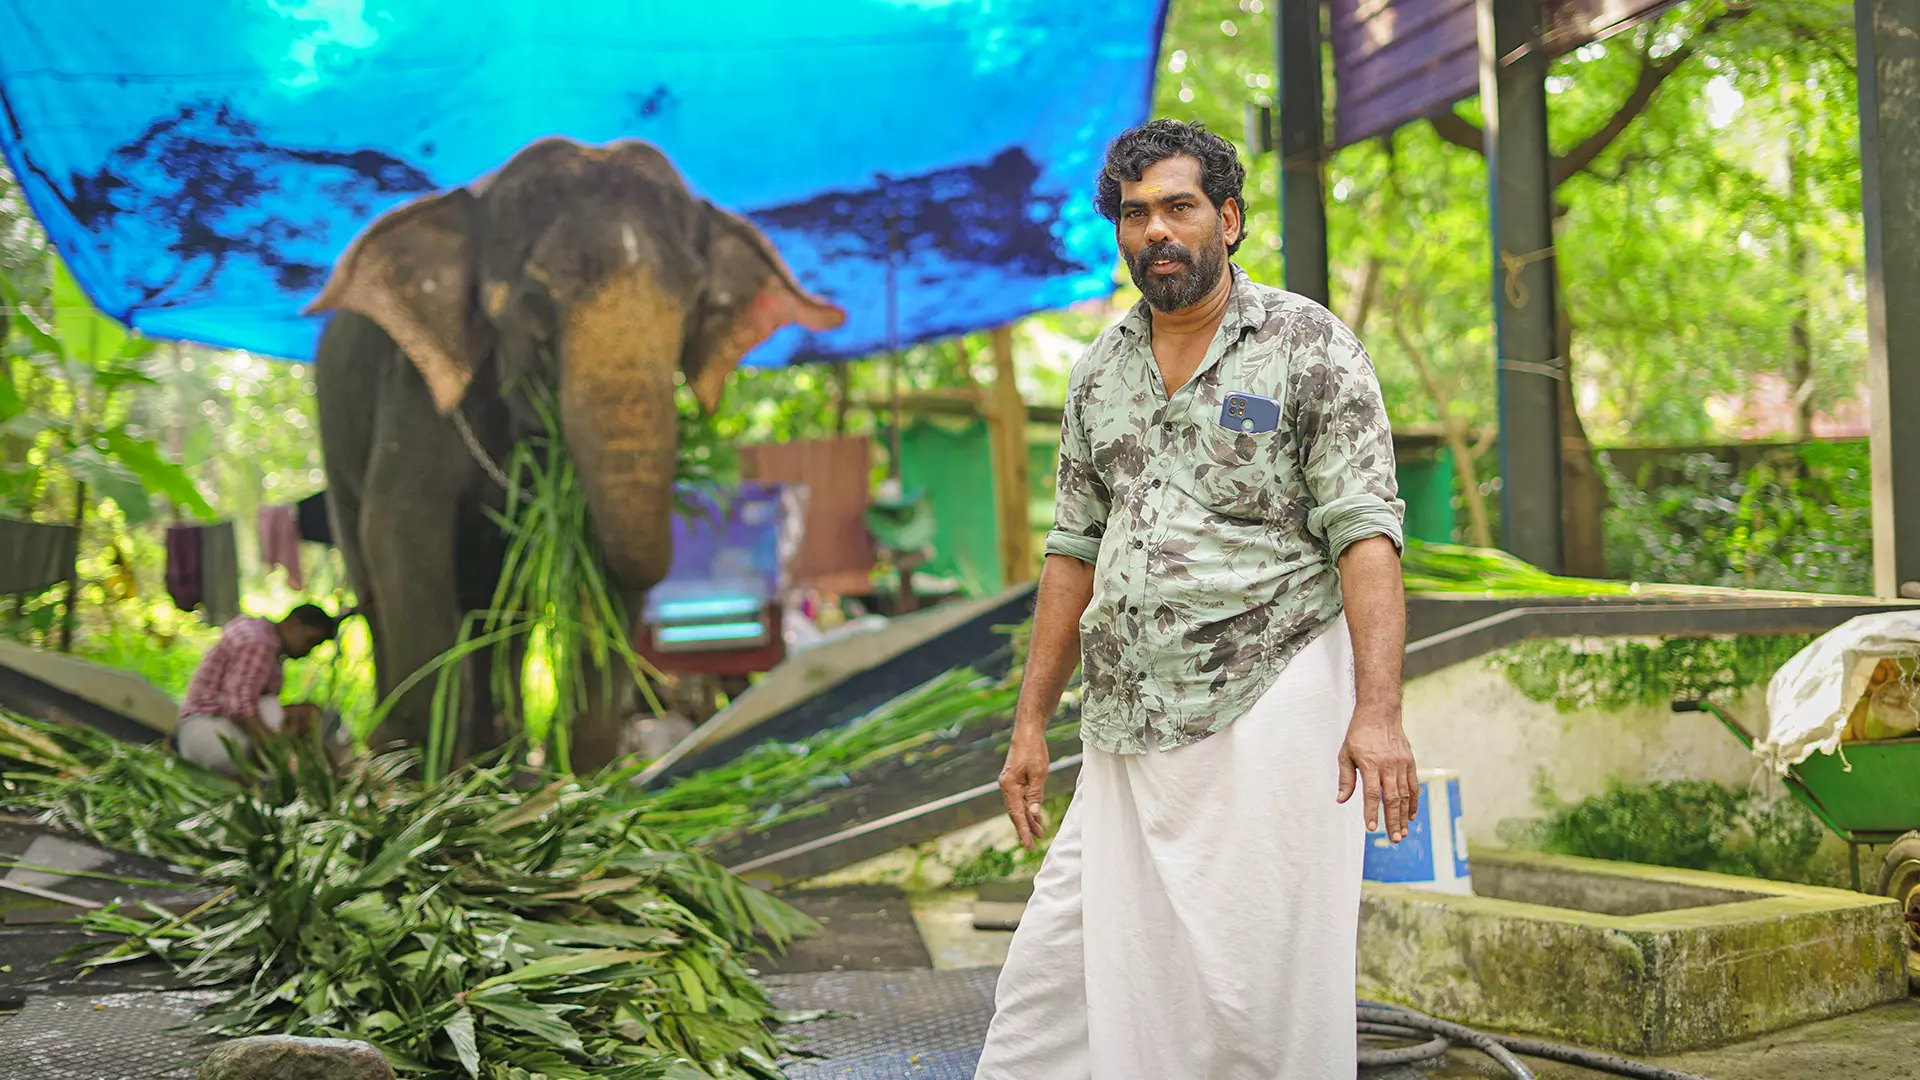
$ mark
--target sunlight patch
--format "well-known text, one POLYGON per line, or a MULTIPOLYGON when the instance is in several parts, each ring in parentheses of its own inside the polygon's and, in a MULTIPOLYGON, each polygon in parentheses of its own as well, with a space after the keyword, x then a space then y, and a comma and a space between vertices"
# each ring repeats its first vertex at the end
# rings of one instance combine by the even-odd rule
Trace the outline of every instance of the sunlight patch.
POLYGON ((373 47, 380 35, 366 19, 365 0, 270 0, 269 5, 274 12, 290 20, 316 25, 289 43, 286 59, 294 70, 277 81, 288 88, 308 88, 320 82, 322 64, 343 50, 362 50, 373 47))

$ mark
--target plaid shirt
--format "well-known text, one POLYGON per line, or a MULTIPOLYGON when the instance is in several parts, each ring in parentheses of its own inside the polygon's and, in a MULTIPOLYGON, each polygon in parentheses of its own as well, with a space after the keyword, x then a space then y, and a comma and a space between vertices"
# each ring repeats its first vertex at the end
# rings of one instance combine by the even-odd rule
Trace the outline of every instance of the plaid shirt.
POLYGON ((1140 753, 1192 743, 1231 724, 1274 684, 1285 664, 1339 616, 1343 606, 1336 560, 1350 544, 1379 535, 1401 544, 1402 519, 1388 419, 1371 361, 1354 335, 1322 306, 1295 294, 1256 284, 1236 265, 1228 308, 1201 365, 1190 380, 1168 396, 1151 351, 1151 315, 1143 302, 1095 341, 1071 373, 1062 431, 1055 523, 1045 548, 1096 566, 1093 598, 1080 623, 1085 689, 1081 730, 1084 742, 1109 753, 1140 753), (1254 398, 1278 401, 1279 419, 1252 417, 1266 411, 1254 398))
POLYGON ((260 697, 278 694, 283 684, 281 644, 274 623, 266 618, 238 617, 225 625, 219 642, 203 658, 192 677, 179 715, 214 715, 240 719, 257 716, 260 697))

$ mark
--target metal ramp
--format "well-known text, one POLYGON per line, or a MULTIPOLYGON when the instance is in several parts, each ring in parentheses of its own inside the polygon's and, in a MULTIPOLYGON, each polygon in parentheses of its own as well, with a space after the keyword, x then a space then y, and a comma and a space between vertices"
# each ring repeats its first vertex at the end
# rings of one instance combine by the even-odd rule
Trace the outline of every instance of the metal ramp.
MULTIPOLYGON (((1538 637, 1821 633, 1862 614, 1914 606, 1862 598, 1693 590, 1634 597, 1555 598, 1551 600, 1417 595, 1410 597, 1406 678, 1418 677, 1538 637)), ((824 874, 891 850, 923 842, 1000 815, 1004 806, 996 784, 1004 753, 1004 730, 977 732, 911 764, 883 763, 854 781, 865 790, 827 812, 715 847, 713 854, 734 871, 763 886, 776 887, 824 874)), ((804 724, 796 713, 785 739, 816 732, 857 718, 878 701, 842 700, 836 687, 806 706, 804 724)), ((1077 776, 1080 759, 1077 737, 1052 742, 1049 791, 1069 791, 1077 776)), ((723 761, 722 750, 738 755, 761 740, 744 736, 703 756, 705 762, 723 761)))

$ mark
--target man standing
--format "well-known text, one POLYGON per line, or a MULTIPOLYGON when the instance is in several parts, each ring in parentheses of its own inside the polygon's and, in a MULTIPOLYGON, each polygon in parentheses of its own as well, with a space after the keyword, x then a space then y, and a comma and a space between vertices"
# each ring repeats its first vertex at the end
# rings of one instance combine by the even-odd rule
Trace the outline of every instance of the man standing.
POLYGON ((1399 715, 1405 615, 1399 568, 1401 517, 1388 421, 1370 360, 1352 333, 1316 302, 1253 282, 1228 260, 1243 238, 1242 168, 1231 145, 1200 126, 1158 119, 1124 134, 1109 147, 1095 202, 1109 220, 1143 301, 1095 341, 1072 372, 1064 416, 1056 510, 1002 791, 1023 844, 1044 834, 1045 729, 1076 662, 1084 661, 1083 762, 1074 798, 1048 853, 1003 971, 977 1080, 1331 1080, 1355 1075, 1354 985, 1364 817, 1399 841, 1416 809, 1417 777, 1399 715))
POLYGON ((306 657, 318 644, 334 638, 338 620, 316 605, 302 603, 277 623, 265 618, 240 616, 224 625, 219 642, 202 659, 191 678, 173 740, 179 755, 193 763, 232 776, 238 771, 228 743, 243 756, 269 733, 287 727, 298 730, 313 722, 318 711, 309 705, 283 706, 277 696, 283 684, 282 659, 306 657))

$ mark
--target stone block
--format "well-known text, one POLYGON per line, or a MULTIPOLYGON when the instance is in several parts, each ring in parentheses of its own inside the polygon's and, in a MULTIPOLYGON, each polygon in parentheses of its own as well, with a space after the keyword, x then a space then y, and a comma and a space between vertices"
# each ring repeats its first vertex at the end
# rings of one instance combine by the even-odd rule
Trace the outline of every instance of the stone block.
POLYGON ((353 1040, 304 1038, 289 1036, 256 1036, 229 1041, 215 1048, 200 1066, 199 1080, 393 1080, 393 1071, 384 1057, 373 1045, 353 1040))
POLYGON ((1635 864, 1475 849, 1473 897, 1368 882, 1364 885, 1359 940, 1360 995, 1405 1005, 1473 1027, 1530 1034, 1623 1053, 1654 1056, 1723 1043, 1900 999, 1907 991, 1902 919, 1894 901, 1859 893, 1635 864))

